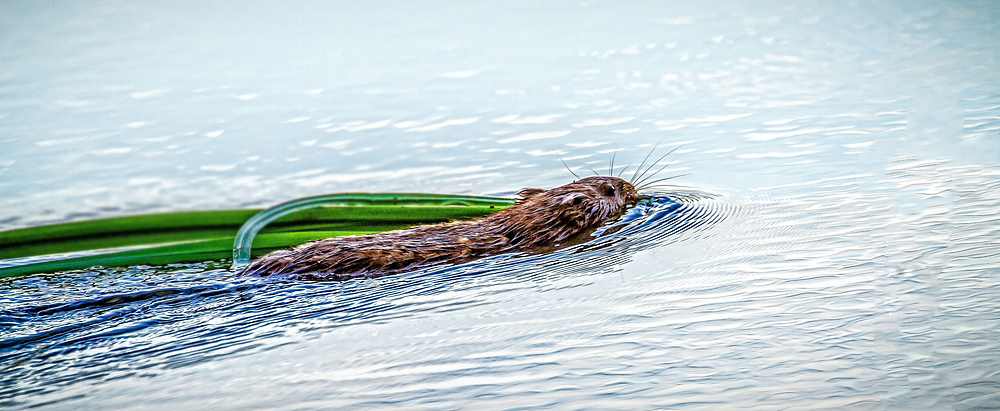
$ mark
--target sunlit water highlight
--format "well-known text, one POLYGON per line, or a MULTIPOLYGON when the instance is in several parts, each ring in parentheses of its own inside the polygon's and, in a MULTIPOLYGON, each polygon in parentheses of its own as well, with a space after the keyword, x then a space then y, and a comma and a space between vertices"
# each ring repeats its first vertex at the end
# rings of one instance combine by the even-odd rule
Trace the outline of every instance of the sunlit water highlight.
POLYGON ((677 148, 665 175, 690 174, 673 182, 696 188, 661 189, 659 200, 636 208, 604 237, 550 254, 501 256, 372 280, 326 283, 234 278, 226 261, 171 266, 89 270, 0 281, 0 409, 619 409, 789 409, 1000 410, 1000 78, 1000 12, 993 2, 914 2, 861 3, 724 2, 362 6, 338 2, 282 6, 240 3, 81 6, 26 3, 1 6, 0 90, 0 228, 132 212, 270 205, 306 195, 358 190, 509 195, 524 187, 553 187, 570 181, 557 153, 579 174, 636 164, 661 140, 660 152, 677 148))

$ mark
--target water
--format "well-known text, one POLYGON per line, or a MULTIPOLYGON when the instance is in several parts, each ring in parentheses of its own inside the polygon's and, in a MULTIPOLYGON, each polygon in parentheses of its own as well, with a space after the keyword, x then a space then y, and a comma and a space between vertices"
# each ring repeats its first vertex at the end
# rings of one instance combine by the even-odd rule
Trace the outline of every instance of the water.
POLYGON ((0 282, 0 404, 3 408, 242 409, 466 409, 1000 409, 1000 131, 1000 8, 991 2, 778 3, 772 2, 471 4, 175 3, 104 2, 98 5, 16 3, 0 5, 0 229, 134 212, 270 205, 301 196, 343 191, 408 191, 465 194, 509 194, 527 186, 552 187, 572 179, 554 154, 558 152, 578 173, 603 172, 617 149, 616 170, 639 161, 662 139, 659 151, 678 148, 665 175, 691 173, 677 182, 709 194, 639 208, 627 228, 582 247, 542 256, 509 256, 375 280, 327 283, 234 279, 225 262, 89 270, 0 282))

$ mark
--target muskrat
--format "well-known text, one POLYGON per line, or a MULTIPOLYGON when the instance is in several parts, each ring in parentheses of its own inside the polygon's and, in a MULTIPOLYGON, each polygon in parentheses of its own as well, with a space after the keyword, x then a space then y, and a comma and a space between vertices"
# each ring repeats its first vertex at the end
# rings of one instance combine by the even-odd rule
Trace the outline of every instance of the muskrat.
POLYGON ((456 264, 492 255, 514 252, 543 252, 586 241, 592 233, 607 222, 618 217, 640 200, 636 187, 627 180, 611 176, 591 176, 551 189, 530 188, 519 191, 517 203, 493 215, 474 220, 449 222, 375 234, 329 238, 303 244, 292 249, 272 252, 252 262, 240 273, 260 275, 290 274, 309 279, 340 280, 361 277, 376 277, 425 266, 447 263, 456 264))

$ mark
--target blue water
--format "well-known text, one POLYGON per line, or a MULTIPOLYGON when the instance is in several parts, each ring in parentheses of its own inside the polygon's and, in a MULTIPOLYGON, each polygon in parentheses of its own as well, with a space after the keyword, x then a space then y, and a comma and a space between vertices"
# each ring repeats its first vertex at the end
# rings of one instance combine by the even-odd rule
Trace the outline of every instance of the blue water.
POLYGON ((663 175, 688 174, 660 194, 674 199, 637 208, 624 229, 584 245, 547 255, 507 256, 370 280, 323 283, 234 278, 225 261, 38 275, 0 282, 0 407, 7 409, 537 409, 797 409, 1000 410, 1000 91, 1000 9, 995 2, 639 2, 369 3, 109 2, 3 3, 0 18, 0 229, 139 212, 271 205, 302 196, 344 191, 391 191, 507 195, 525 187, 553 187, 572 180, 556 153, 577 172, 604 171, 616 151, 616 173, 653 150, 677 149, 663 175))

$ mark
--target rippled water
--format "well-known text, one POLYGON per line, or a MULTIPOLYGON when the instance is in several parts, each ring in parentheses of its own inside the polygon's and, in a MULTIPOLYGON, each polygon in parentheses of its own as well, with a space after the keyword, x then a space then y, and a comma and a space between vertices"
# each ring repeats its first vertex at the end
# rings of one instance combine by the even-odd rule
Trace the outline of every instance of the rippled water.
POLYGON ((300 196, 341 191, 412 191, 467 194, 508 194, 527 186, 552 187, 571 180, 555 153, 580 173, 605 170, 616 149, 617 169, 639 161, 661 140, 658 152, 678 148, 665 175, 689 174, 675 181, 690 188, 662 190, 657 201, 635 208, 615 233, 554 254, 505 256, 366 281, 323 283, 234 278, 226 262, 72 272, 0 281, 0 408, 425 409, 1000 409, 1000 82, 1000 8, 991 2, 780 3, 776 2, 412 4, 295 4, 106 2, 99 5, 17 3, 0 8, 0 228, 134 212, 269 205, 300 196))

